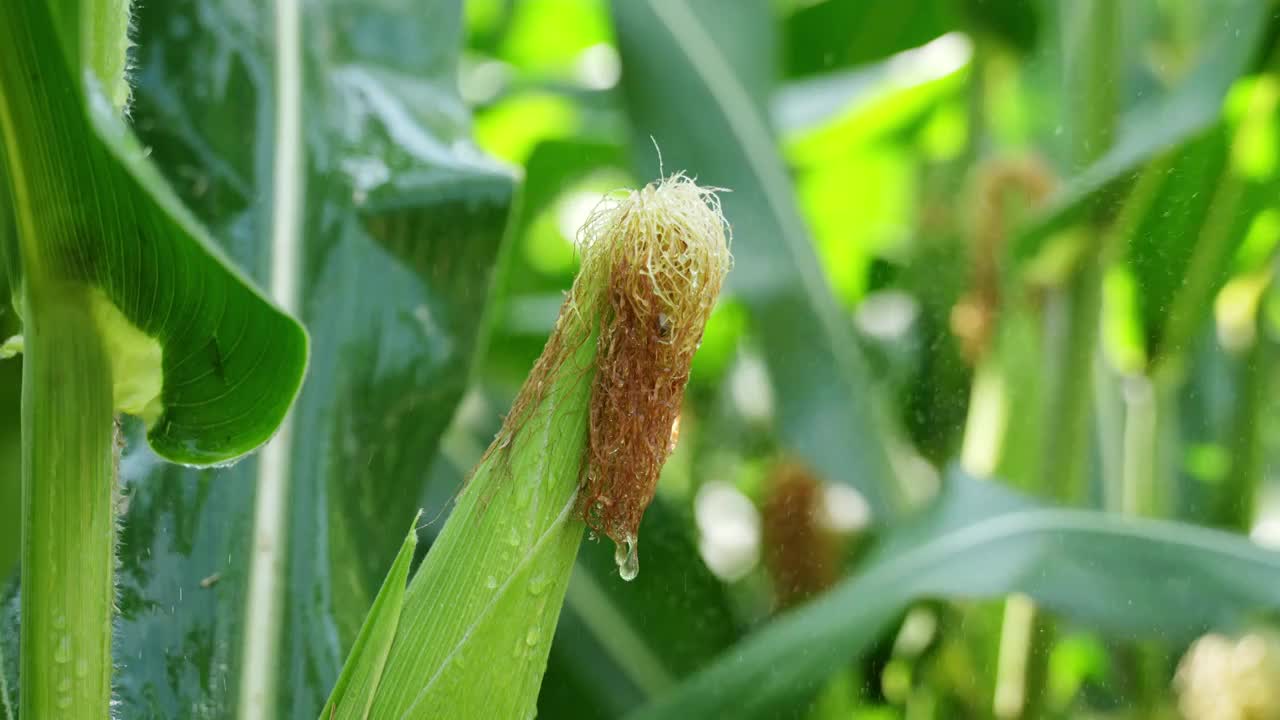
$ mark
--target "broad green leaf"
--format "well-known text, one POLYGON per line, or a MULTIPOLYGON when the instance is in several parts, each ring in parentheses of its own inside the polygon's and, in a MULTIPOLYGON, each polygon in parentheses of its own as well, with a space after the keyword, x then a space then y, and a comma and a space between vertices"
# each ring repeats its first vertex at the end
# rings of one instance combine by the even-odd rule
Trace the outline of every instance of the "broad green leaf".
POLYGON ((806 701, 830 673, 857 658, 891 620, 915 600, 936 596, 974 598, 1024 592, 1040 605, 1121 638, 1152 637, 1183 642, 1211 628, 1232 628, 1255 610, 1280 608, 1280 556, 1236 535, 1165 521, 1127 519, 1098 512, 1043 508, 996 485, 955 474, 947 482, 943 496, 926 512, 892 533, 859 574, 844 581, 825 594, 759 630, 676 690, 635 714, 636 718, 701 717, 769 717, 806 701))
POLYGON ((406 585, 417 542, 417 523, 421 516, 419 512, 370 609, 364 625, 352 646, 346 663, 321 714, 320 718, 367 718, 375 696, 395 634, 400 617, 406 585))
POLYGON ((4 107, 22 281, 29 289, 42 283, 81 283, 93 288, 88 299, 112 364, 116 407, 147 420, 149 444, 167 460, 198 465, 229 461, 261 445, 277 428, 299 388, 306 362, 307 338, 300 326, 264 299, 214 248, 208 234, 171 192, 98 84, 87 79, 81 92, 80 68, 71 68, 55 54, 58 32, 70 33, 75 43, 79 5, 71 4, 71 30, 58 29, 44 9, 10 10, 2 25, 14 31, 3 44, 16 56, 6 63, 4 107))
POLYGON ((1015 2, 984 2, 980 0, 823 0, 819 2, 801 4, 783 20, 783 67, 787 76, 804 76, 877 61, 899 52, 923 45, 946 33, 976 29, 1000 38, 1018 50, 1027 51, 1035 44, 1038 31, 1038 3, 1033 0, 1019 0, 1015 2))
POLYGON ((1266 38, 1269 3, 1250 0, 1229 0, 1216 12, 1220 19, 1198 56, 1207 60, 1196 65, 1172 92, 1142 103, 1120 117, 1115 139, 1109 150, 1094 162, 1073 175, 1042 214, 1029 223, 1015 238, 1013 254, 1020 262, 1034 257, 1053 234, 1081 220, 1090 207, 1091 199, 1122 189, 1135 170, 1160 153, 1194 138, 1215 123, 1220 116, 1222 101, 1232 83, 1256 61, 1259 47, 1266 38))
POLYGON ((667 170, 684 170, 704 184, 732 189, 721 198, 724 211, 733 228, 736 263, 728 291, 742 299, 750 312, 752 327, 767 363, 777 405, 776 418, 780 444, 805 459, 826 478, 856 486, 879 513, 892 513, 899 503, 900 489, 890 469, 864 361, 854 340, 852 324, 835 302, 816 257, 763 109, 771 76, 768 60, 773 41, 767 4, 758 0, 690 3, 685 0, 618 0, 612 4, 623 68, 623 90, 632 121, 636 153, 645 176, 657 169, 656 142, 667 170))
POLYGON ((783 24, 784 52, 783 65, 788 76, 807 75, 880 60, 895 53, 922 45, 946 33, 960 29, 961 17, 953 0, 826 0, 800 7, 787 16, 783 24))
POLYGON ((521 202, 519 227, 523 229, 532 218, 551 204, 560 192, 591 173, 611 167, 625 166, 625 154, 618 144, 600 141, 551 139, 542 141, 534 148, 525 164, 526 180, 521 202))
POLYGON ((245 642, 248 637, 275 640, 266 653, 254 656, 252 670, 277 696, 259 716, 315 720, 412 521, 439 439, 466 385, 512 191, 511 175, 482 156, 469 141, 469 116, 455 89, 460 4, 456 1, 279 3, 279 8, 300 10, 299 44, 285 43, 272 6, 238 0, 188 0, 139 7, 133 122, 175 189, 249 274, 265 283, 282 274, 296 286, 296 310, 311 332, 313 353, 307 385, 298 402, 288 443, 276 449, 284 466, 266 467, 258 455, 228 469, 202 472, 158 464, 130 425, 120 474, 130 503, 121 527, 120 620, 116 640, 118 713, 128 718, 223 717, 234 715, 244 699, 245 642), (256 493, 268 485, 280 489, 281 514, 270 520, 283 573, 269 595, 279 603, 277 622, 247 619, 256 493), (270 248, 273 184, 305 189, 299 227, 270 248), (294 132, 274 127, 291 88, 299 92, 301 124, 294 132), (276 163, 283 142, 302 159, 293 167, 276 163), (299 64, 291 74, 275 61, 292 48, 299 64), (297 256, 296 274, 272 259, 282 251, 297 256))

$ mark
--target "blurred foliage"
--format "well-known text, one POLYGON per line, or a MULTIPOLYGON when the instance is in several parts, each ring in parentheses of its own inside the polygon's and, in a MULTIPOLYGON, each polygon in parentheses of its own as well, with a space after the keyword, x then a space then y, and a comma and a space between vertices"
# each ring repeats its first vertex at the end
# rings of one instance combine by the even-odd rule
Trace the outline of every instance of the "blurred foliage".
MULTIPOLYGON (((769 2, 562 2, 469 2, 462 93, 475 103, 480 142, 527 173, 496 334, 481 377, 499 407, 524 377, 573 270, 574 227, 597 193, 679 169, 727 189, 724 207, 735 230, 737 269, 694 365, 680 451, 663 479, 664 506, 686 507, 685 532, 722 579, 739 628, 767 623, 772 603, 757 519, 724 509, 703 523, 700 489, 727 484, 764 509, 769 468, 798 456, 815 464, 829 483, 851 483, 871 500, 875 536, 896 546, 915 534, 875 498, 874 453, 885 453, 890 483, 911 506, 956 482, 943 468, 958 463, 1053 503, 1066 490, 1044 483, 1061 418, 1051 407, 1055 372, 1082 407, 1081 502, 1101 513, 1087 520, 1131 530, 1115 513, 1155 515, 1241 531, 1269 527, 1276 442, 1271 359, 1277 328, 1267 313, 1277 231, 1272 50, 1280 20, 1272 2, 1125 2, 1111 19, 1116 63, 1098 76, 1110 100, 1090 119, 1079 55, 1091 41, 1073 4, 952 0, 769 2), (824 289, 798 306, 785 298, 800 284, 780 254, 789 243, 813 248, 824 289), (854 338, 850 395, 820 369, 825 332, 854 338), (1080 298, 1100 316, 1094 332, 1066 333, 1076 275, 1093 266, 1099 279, 1080 298), (746 569, 722 573, 714 543, 740 527, 746 569), (1113 128, 1111 142, 1091 147, 1081 121, 1113 128), (829 301, 843 329, 807 323, 829 301), (1094 368, 1073 384, 1069 356, 1094 368), (821 410, 825 402, 860 408, 851 415, 821 410)), ((751 693, 781 692, 792 717, 873 717, 876 708, 913 717, 991 716, 1006 615, 1001 604, 924 606, 937 629, 917 652, 888 649, 910 604, 884 600, 892 593, 851 544, 846 567, 859 589, 814 602, 843 617, 877 599, 889 604, 858 635, 870 643, 839 651, 815 624, 790 639, 823 651, 788 680, 770 680, 797 655, 764 656, 751 693)), ((1237 606, 1220 587, 1184 607, 1216 617, 1211 623, 1176 614, 1163 589, 1143 596, 1100 568, 1072 582, 1114 599, 1087 622, 1061 597, 1033 621, 1053 638, 1025 659, 1026 713, 1141 713, 1173 707, 1172 664, 1189 640, 1231 608, 1274 606, 1274 586, 1237 606)), ((735 659, 787 634, 772 626, 679 690, 668 685, 690 671, 665 660, 688 651, 643 633, 644 653, 620 639, 667 619, 619 604, 611 626, 581 622, 572 588, 543 689, 543 713, 559 717, 587 696, 594 717, 620 716, 646 698, 663 698, 652 716, 717 716, 706 700, 723 692, 737 711, 751 682, 731 672, 735 659), (652 664, 668 668, 662 682, 653 682, 652 664)), ((1159 566, 1189 535, 1171 524, 1168 544, 1143 552, 1123 541, 1102 554, 1141 552, 1123 572, 1150 584, 1170 573, 1159 566)), ((1026 559, 1028 573, 1053 580, 1062 559, 1026 559)), ((987 552, 971 572, 973 582, 994 582, 994 554, 987 552)), ((604 562, 589 584, 615 584, 604 562)), ((933 586, 932 594, 972 594, 952 586, 933 586)), ((686 629, 720 623, 685 617, 686 629)), ((919 583, 947 582, 920 569, 919 583)), ((1265 565, 1268 555, 1234 544, 1265 565)), ((1018 581, 991 591, 1035 588, 1018 581)))
MULTIPOLYGON (((309 30, 380 41, 316 47, 313 71, 350 78, 351 63, 443 62, 431 83, 454 72, 473 125, 444 125, 407 78, 393 83, 434 133, 450 127, 523 175, 500 253, 495 215, 464 237, 432 198, 478 198, 464 177, 448 176, 432 194, 385 199, 383 223, 355 209, 329 119, 343 117, 341 98, 318 90, 309 128, 309 323, 318 355, 301 407, 310 422, 294 524, 286 700, 299 717, 315 714, 403 532, 383 511, 424 505, 421 554, 539 353, 576 269, 575 231, 602 193, 679 170, 722 188, 738 263, 696 355, 677 446, 642 529, 647 562, 635 584, 618 580, 607 544, 585 542, 561 614, 538 706, 543 717, 1159 717, 1172 717, 1207 692, 1187 678, 1225 675, 1176 669, 1198 635, 1274 632, 1280 587, 1280 413, 1276 413, 1280 296, 1272 282, 1280 244, 1279 5, 1273 0, 1079 0, 468 0, 456 44, 335 2, 319 4, 309 30), (840 539, 839 581, 809 601, 782 613, 761 535, 776 469, 800 463, 816 473, 824 492, 818 519, 840 539), (447 328, 413 342, 396 330, 400 310, 424 303, 447 328), (489 267, 496 273, 490 303, 480 294, 489 267), (473 368, 469 342, 487 349, 473 368)), ((154 466, 144 454, 126 453, 126 477, 137 477, 123 529, 121 697, 131 707, 177 708, 175 697, 216 698, 239 609, 236 569, 188 608, 190 623, 165 609, 234 552, 251 509, 252 461, 212 476, 154 466), (166 655, 131 671, 133 654, 165 646, 196 649, 166 655)), ((249 232, 270 141, 245 142, 241 126, 220 115, 268 106, 265 30, 251 15, 198 13, 239 3, 209 0, 140 12, 135 123, 172 180, 254 276, 268 272, 249 232)))

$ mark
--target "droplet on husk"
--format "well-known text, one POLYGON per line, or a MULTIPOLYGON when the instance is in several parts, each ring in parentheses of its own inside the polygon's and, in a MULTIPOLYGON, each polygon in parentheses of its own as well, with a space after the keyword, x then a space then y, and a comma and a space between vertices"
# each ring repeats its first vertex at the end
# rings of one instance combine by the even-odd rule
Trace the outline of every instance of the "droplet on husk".
POLYGON ((618 568, 620 577, 625 581, 632 581, 637 577, 639 569, 638 560, 638 542, 632 535, 626 535, 621 543, 617 543, 615 547, 615 562, 618 568))

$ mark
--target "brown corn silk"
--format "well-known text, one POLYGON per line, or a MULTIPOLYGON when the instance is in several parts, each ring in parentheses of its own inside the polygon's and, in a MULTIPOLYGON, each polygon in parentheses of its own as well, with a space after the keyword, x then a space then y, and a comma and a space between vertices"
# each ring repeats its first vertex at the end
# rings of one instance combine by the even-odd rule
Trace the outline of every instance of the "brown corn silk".
POLYGON ((579 237, 582 267, 558 318, 556 328, 512 408, 495 447, 502 447, 543 401, 558 372, 579 372, 591 382, 587 452, 580 469, 578 509, 584 521, 595 531, 610 537, 617 545, 619 567, 624 577, 635 576, 639 524, 655 493, 659 474, 674 445, 674 431, 694 354, 731 263, 728 229, 713 188, 704 188, 679 173, 624 196, 605 197, 583 225, 579 237), (594 362, 588 367, 567 367, 585 343, 595 341, 594 362))
POLYGON ((724 219, 713 191, 702 188, 680 174, 615 201, 601 203, 582 228, 583 273, 605 277, 605 306, 598 315, 596 370, 591 396, 588 451, 578 507, 588 525, 612 539, 633 563, 641 517, 654 496, 660 471, 672 449, 672 428, 678 416, 693 357, 731 261, 724 219))
POLYGON ((808 468, 795 462, 787 461, 775 467, 769 478, 766 497, 762 510, 762 534, 765 564, 771 579, 778 608, 787 609, 803 602, 831 586, 838 577, 840 545, 838 537, 820 522, 823 499, 823 485, 808 468))
POLYGON ((973 179, 976 213, 973 223, 972 287, 953 307, 950 319, 951 330, 959 341, 964 357, 974 364, 987 353, 995 335, 1000 305, 1000 260, 1009 232, 1010 202, 1020 200, 1028 211, 1041 208, 1056 185, 1052 172, 1036 157, 999 159, 983 165, 973 179))

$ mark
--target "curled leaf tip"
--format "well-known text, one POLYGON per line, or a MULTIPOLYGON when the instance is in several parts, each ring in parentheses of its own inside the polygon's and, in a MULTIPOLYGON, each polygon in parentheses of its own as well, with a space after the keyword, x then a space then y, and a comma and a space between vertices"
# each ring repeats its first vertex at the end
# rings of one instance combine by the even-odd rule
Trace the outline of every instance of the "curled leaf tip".
POLYGON ((619 569, 625 579, 632 579, 638 570, 637 547, 640 521, 655 492, 660 471, 672 448, 673 426, 677 421, 692 359, 731 263, 729 228, 721 211, 715 189, 702 187, 680 173, 621 196, 607 198, 595 209, 581 230, 582 287, 601 288, 587 317, 597 325, 597 349, 590 405, 587 459, 582 472, 579 509, 590 528, 610 537, 619 547, 619 569))

